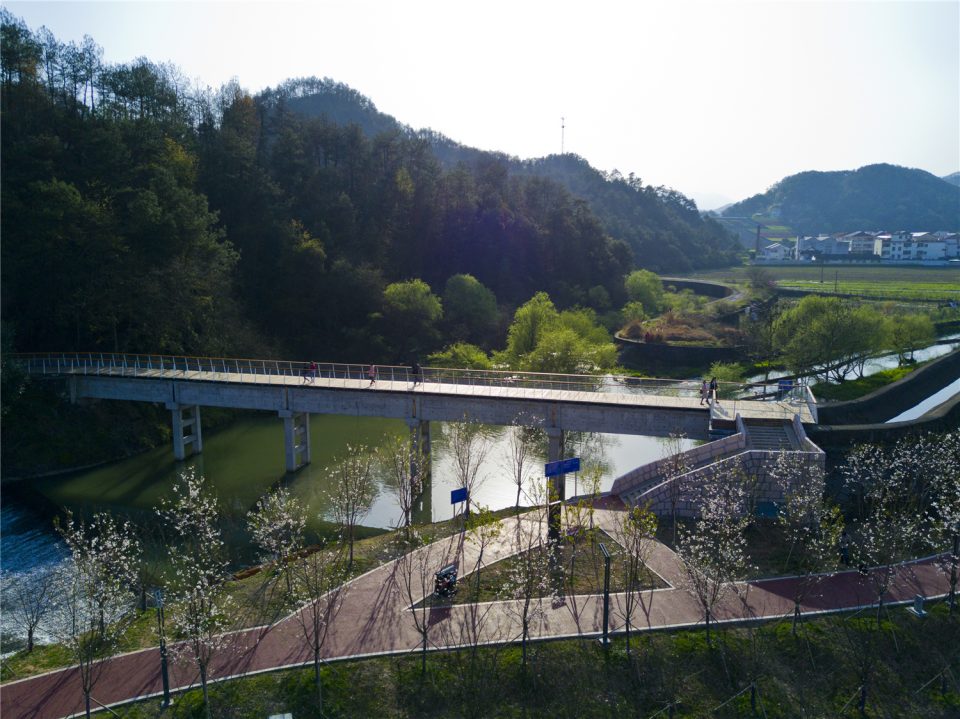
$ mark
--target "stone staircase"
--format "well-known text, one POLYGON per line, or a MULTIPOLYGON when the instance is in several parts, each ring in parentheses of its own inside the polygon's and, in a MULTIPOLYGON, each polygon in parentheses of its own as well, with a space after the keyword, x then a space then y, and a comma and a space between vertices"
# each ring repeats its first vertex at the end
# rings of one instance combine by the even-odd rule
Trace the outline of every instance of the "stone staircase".
POLYGON ((745 422, 747 433, 747 445, 750 449, 772 451, 778 451, 782 450, 795 451, 802 449, 791 422, 783 421, 775 423, 755 423, 745 422))

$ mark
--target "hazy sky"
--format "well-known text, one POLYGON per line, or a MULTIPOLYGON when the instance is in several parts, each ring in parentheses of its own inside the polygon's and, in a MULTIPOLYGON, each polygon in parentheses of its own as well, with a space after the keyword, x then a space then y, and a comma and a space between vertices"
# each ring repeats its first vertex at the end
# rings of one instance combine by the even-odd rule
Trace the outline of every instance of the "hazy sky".
POLYGON ((316 75, 344 82, 370 98, 382 111, 415 128, 429 127, 467 145, 530 158, 561 151, 561 116, 566 118, 565 147, 601 169, 636 173, 648 184, 666 184, 694 197, 703 208, 761 192, 781 177, 803 170, 853 169, 876 161, 918 167, 942 176, 960 169, 960 2, 740 2, 735 0, 646 2, 494 0, 386 1, 311 2, 4 2, 34 30, 45 24, 63 42, 90 35, 101 45, 107 62, 126 62, 140 56, 177 65, 187 77, 216 88, 233 76, 252 93, 292 77, 316 75))

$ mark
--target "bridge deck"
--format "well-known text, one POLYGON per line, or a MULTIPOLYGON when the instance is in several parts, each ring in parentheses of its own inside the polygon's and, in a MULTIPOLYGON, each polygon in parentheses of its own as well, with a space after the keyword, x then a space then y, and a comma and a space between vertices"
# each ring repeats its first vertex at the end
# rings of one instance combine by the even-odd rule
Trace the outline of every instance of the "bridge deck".
POLYGON ((805 425, 815 421, 808 404, 795 396, 782 400, 723 399, 711 407, 701 404, 696 387, 677 384, 669 388, 631 387, 628 382, 609 382, 623 378, 606 378, 598 383, 600 390, 570 389, 573 383, 543 381, 537 387, 520 379, 514 384, 504 377, 498 385, 486 381, 470 382, 458 376, 430 378, 416 384, 406 379, 377 379, 374 383, 354 376, 320 376, 306 381, 301 374, 267 374, 252 372, 176 369, 104 367, 91 374, 88 368, 62 369, 58 374, 135 377, 150 379, 295 388, 299 390, 345 390, 378 393, 402 393, 429 396, 462 397, 530 401, 546 401, 570 404, 609 405, 625 407, 710 411, 713 419, 733 421, 738 413, 745 419, 764 420, 790 419, 796 414, 805 425))

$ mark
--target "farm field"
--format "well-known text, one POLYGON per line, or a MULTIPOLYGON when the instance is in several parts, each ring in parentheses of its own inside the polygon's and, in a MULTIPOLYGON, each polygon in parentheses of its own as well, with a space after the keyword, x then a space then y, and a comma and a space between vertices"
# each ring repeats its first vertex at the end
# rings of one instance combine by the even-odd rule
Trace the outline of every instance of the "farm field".
MULTIPOLYGON (((762 266, 763 270, 779 287, 828 294, 836 293, 861 296, 867 298, 935 301, 960 300, 960 268, 946 267, 874 267, 827 265, 822 268, 818 266, 762 266)), ((734 284, 747 282, 749 268, 744 266, 697 273, 695 277, 734 284)))

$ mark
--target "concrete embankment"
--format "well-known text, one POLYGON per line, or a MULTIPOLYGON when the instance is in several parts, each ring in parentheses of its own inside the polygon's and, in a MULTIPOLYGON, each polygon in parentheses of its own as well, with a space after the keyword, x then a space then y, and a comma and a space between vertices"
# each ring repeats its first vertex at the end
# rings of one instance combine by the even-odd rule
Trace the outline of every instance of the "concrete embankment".
POLYGON ((839 448, 861 443, 898 441, 902 437, 929 432, 946 432, 960 427, 960 394, 913 421, 885 423, 891 418, 913 407, 960 377, 960 349, 955 351, 909 374, 900 380, 857 400, 821 405, 818 409, 819 424, 807 428, 808 436, 822 448, 839 448))

